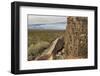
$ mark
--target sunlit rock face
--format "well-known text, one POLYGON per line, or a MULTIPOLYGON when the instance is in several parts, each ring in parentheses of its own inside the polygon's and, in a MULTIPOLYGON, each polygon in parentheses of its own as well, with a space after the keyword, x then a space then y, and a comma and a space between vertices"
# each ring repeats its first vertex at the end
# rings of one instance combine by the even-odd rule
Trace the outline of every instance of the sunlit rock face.
POLYGON ((87 58, 88 56, 88 37, 87 39, 88 35, 87 37, 88 33, 87 34, 88 30, 88 18, 86 17, 80 17, 68 16, 67 19, 67 25, 64 37, 65 43, 64 47, 66 52, 66 58, 73 58, 71 59, 76 58, 87 58))

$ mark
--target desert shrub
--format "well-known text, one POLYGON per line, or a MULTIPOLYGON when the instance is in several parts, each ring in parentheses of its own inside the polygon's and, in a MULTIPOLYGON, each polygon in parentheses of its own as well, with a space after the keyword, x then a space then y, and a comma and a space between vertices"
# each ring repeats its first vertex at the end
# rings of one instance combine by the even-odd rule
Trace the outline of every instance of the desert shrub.
POLYGON ((37 42, 37 44, 33 45, 35 44, 31 44, 28 49, 28 56, 37 56, 41 54, 44 50, 48 48, 50 44, 48 42, 44 41, 39 41, 41 42, 37 42))
POLYGON ((53 42, 51 41, 53 41, 58 37, 63 35, 64 34, 64 30, 53 30, 55 31, 51 30, 28 30, 28 47, 32 44, 37 44, 37 42, 41 41, 45 41, 51 43, 53 42))

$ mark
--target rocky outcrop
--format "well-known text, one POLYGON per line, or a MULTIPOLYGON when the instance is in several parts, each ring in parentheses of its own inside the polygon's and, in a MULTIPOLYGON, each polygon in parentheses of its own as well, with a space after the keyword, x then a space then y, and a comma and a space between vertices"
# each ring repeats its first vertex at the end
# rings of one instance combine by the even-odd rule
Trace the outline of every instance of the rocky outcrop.
POLYGON ((34 60, 52 60, 56 54, 64 48, 64 38, 62 37, 60 37, 58 38, 52 42, 51 46, 43 52, 41 56, 38 57, 34 60))
POLYGON ((65 43, 64 47, 66 52, 66 58, 71 58, 69 57, 74 58, 80 58, 78 57, 82 58, 86 58, 87 56, 87 49, 88 51, 87 47, 88 43, 87 45, 87 23, 88 25, 87 21, 88 23, 87 19, 88 21, 87 17, 78 17, 70 16, 68 17, 67 18, 67 25, 64 37, 65 43))

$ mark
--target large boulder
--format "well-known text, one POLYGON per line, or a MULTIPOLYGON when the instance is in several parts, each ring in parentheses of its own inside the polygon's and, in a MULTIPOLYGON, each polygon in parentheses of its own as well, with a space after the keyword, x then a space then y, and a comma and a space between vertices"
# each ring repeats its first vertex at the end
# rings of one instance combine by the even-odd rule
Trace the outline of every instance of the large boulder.
POLYGON ((86 58, 87 56, 87 50, 88 52, 87 46, 88 48, 87 43, 87 39, 88 41, 87 37, 87 33, 88 29, 87 31, 88 26, 87 23, 88 25, 87 21, 88 23, 88 18, 86 17, 78 17, 70 16, 68 17, 67 18, 67 25, 64 37, 65 43, 64 47, 67 55, 65 56, 71 56, 72 58, 76 57, 77 58, 81 57, 82 58, 86 58))

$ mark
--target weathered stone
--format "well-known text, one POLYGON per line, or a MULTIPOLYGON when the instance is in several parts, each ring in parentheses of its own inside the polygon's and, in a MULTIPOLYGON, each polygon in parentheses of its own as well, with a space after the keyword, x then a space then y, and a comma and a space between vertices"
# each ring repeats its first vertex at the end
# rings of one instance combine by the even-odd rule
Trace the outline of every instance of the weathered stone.
POLYGON ((51 57, 50 56, 49 54, 45 55, 47 54, 43 55, 42 55, 36 58, 35 60, 47 60, 51 57))
MULTIPOLYGON (((62 37, 58 38, 58 39, 53 50, 52 50, 54 55, 61 50, 64 46, 64 39, 65 38, 62 37)), ((52 48, 52 47, 51 46, 51 48, 52 48)))
POLYGON ((41 56, 37 57, 36 60, 43 60, 52 59, 54 55, 55 56, 64 46, 64 38, 62 37, 57 38, 54 42, 53 40, 53 42, 50 47, 50 48, 44 51, 41 56))
POLYGON ((66 29, 64 37, 65 43, 64 47, 67 54, 66 56, 69 56, 70 54, 70 57, 77 57, 77 58, 81 56, 82 57, 87 57, 87 23, 88 25, 87 20, 88 20, 87 17, 78 17, 71 16, 67 17, 67 24, 68 22, 66 29))

